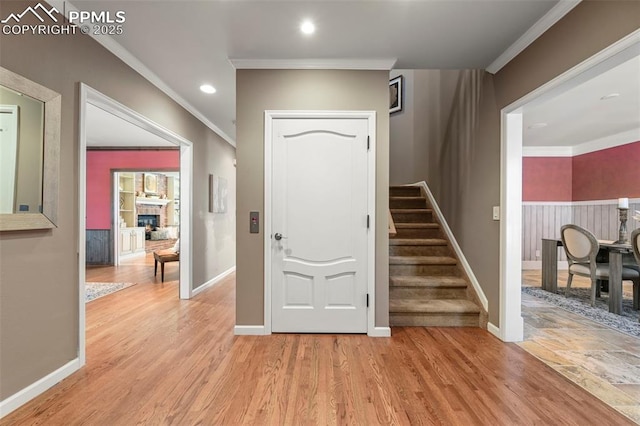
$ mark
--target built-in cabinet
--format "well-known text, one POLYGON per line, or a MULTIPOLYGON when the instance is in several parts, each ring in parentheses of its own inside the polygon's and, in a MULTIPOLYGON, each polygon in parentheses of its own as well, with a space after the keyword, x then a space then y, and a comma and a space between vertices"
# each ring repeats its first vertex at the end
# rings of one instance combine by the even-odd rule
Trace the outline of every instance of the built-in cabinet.
POLYGON ((135 227, 131 228, 120 228, 119 235, 119 256, 143 252, 145 251, 145 228, 141 227, 135 227))
POLYGON ((179 202, 179 177, 175 176, 167 176, 167 198, 171 200, 167 206, 167 226, 175 226, 179 225, 179 211, 180 207, 179 202))
POLYGON ((133 227, 137 226, 136 217, 135 173, 131 172, 119 172, 118 176, 119 216, 124 223, 124 227, 133 227))

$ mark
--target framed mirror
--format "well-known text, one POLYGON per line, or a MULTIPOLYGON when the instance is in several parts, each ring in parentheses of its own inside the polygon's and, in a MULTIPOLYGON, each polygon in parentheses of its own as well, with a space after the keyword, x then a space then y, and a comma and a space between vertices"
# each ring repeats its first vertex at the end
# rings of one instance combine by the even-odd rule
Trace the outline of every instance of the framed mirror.
POLYGON ((0 226, 0 231, 11 231, 45 229, 57 227, 61 107, 61 95, 43 86, 4 68, 0 67, 0 151, 0 226))

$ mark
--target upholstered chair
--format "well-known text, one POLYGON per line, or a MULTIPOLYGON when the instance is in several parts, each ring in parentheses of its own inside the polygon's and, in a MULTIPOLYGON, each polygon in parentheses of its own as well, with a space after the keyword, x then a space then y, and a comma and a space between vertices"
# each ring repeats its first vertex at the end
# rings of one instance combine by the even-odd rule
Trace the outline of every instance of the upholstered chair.
MULTIPOLYGON (((565 295, 568 296, 571 286, 573 275, 585 276, 591 279, 591 305, 594 306, 596 297, 598 280, 609 281, 609 265, 604 263, 596 263, 596 256, 599 250, 599 244, 595 236, 589 231, 577 225, 570 224, 564 225, 561 229, 561 236, 564 248, 569 264, 569 273, 565 295)), ((640 283, 640 272, 634 269, 623 267, 622 274, 622 280, 630 280, 634 281, 634 288, 640 283)))

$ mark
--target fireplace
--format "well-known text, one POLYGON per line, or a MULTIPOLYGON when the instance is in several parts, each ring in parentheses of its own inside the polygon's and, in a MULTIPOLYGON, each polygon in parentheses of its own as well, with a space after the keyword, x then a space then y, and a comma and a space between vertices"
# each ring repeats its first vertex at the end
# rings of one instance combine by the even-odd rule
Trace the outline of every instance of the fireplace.
POLYGON ((159 223, 160 217, 159 215, 151 215, 146 214, 142 215, 138 215, 138 227, 145 227, 145 239, 149 240, 151 237, 151 231, 155 231, 157 228, 159 223))

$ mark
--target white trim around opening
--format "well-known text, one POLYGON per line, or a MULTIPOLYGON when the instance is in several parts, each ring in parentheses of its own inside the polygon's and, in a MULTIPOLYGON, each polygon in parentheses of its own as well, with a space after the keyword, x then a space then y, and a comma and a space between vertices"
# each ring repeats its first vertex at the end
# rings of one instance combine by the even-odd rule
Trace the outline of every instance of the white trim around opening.
POLYGON ((526 105, 532 105, 552 98, 565 91, 575 87, 599 74, 640 54, 640 29, 627 36, 504 108, 501 112, 501 209, 503 213, 500 234, 500 327, 490 324, 490 331, 504 341, 521 341, 523 337, 523 321, 521 315, 521 304, 522 202, 522 108, 526 105))
POLYGON ((87 145, 86 134, 86 104, 91 104, 156 135, 180 147, 181 199, 180 225, 181 257, 179 295, 180 299, 189 299, 193 296, 192 287, 192 225, 191 221, 193 168, 193 151, 191 142, 163 127, 85 84, 80 83, 80 96, 78 134, 79 138, 79 177, 78 181, 79 209, 78 273, 79 277, 79 338, 78 355, 80 366, 84 366, 86 362, 86 341, 85 337, 86 321, 85 305, 86 257, 85 247, 86 241, 86 149, 87 145))

